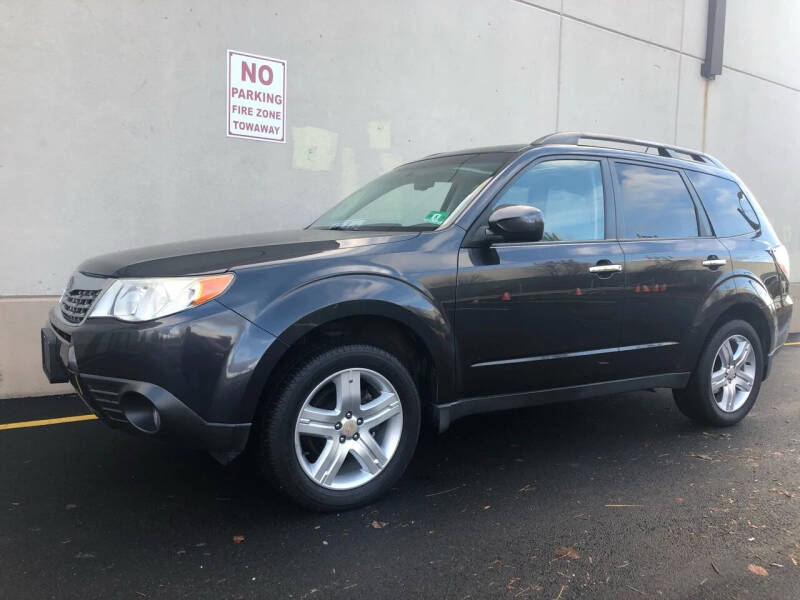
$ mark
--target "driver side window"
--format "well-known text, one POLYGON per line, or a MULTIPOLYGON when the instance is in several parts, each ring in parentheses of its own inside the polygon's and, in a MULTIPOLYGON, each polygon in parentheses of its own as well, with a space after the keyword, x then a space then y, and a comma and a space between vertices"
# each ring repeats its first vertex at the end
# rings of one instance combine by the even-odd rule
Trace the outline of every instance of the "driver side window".
POLYGON ((604 198, 601 162, 594 160, 557 159, 538 163, 523 170, 511 184, 493 201, 492 210, 505 205, 521 204, 533 206, 541 210, 544 220, 544 234, 541 241, 584 241, 605 239, 604 198))

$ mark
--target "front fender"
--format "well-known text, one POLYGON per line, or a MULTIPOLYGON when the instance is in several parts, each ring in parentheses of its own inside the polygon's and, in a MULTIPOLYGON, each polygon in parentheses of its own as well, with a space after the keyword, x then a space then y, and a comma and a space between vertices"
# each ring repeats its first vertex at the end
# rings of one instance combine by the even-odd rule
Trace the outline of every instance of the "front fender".
POLYGON ((346 317, 373 316, 388 318, 411 329, 425 345, 433 359, 437 374, 437 383, 440 398, 452 398, 454 388, 454 361, 453 334, 450 322, 433 298, 406 282, 390 277, 371 274, 350 274, 333 276, 312 281, 283 294, 261 307, 253 320, 255 324, 278 338, 279 343, 272 345, 256 367, 245 401, 244 411, 254 414, 264 385, 275 366, 288 349, 302 337, 323 324, 346 317))
POLYGON ((680 371, 691 371, 696 364, 705 342, 718 319, 727 311, 739 307, 754 308, 766 320, 769 337, 766 350, 770 352, 777 336, 778 321, 773 301, 768 291, 759 279, 748 273, 735 271, 730 273, 712 289, 694 319, 687 339, 686 348, 679 365, 680 371))

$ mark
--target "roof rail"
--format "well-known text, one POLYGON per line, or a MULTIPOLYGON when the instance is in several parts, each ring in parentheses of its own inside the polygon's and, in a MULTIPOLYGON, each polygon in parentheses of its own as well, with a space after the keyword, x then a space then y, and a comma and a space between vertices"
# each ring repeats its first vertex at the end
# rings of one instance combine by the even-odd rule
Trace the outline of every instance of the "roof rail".
POLYGON ((580 132, 558 132, 541 137, 534 141, 531 145, 581 145, 580 140, 586 140, 618 143, 644 147, 645 154, 651 148, 655 149, 660 156, 709 164, 721 168, 726 168, 719 160, 708 154, 687 148, 655 142, 617 136, 580 132))

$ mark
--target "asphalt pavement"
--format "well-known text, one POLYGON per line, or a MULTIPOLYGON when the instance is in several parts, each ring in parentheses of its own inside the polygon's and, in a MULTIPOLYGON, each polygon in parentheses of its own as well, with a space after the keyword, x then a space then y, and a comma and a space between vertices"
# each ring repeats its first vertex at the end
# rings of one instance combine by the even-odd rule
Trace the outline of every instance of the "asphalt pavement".
POLYGON ((369 507, 338 514, 316 514, 297 508, 240 466, 222 468, 207 454, 179 449, 111 430, 95 420, 6 429, 5 424, 85 414, 77 396, 0 400, 0 598, 535 598, 566 600, 574 598, 793 599, 800 596, 800 347, 784 347, 753 411, 739 426, 723 429, 697 427, 678 413, 668 391, 644 392, 475 417, 456 422, 444 436, 424 435, 410 469, 390 494, 369 507))

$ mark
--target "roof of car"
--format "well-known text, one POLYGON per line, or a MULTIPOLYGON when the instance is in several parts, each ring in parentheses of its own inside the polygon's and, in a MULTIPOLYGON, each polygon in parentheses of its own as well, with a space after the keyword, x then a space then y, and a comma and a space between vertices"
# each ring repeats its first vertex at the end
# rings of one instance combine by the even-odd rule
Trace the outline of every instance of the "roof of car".
POLYGON ((457 150, 438 153, 426 156, 425 159, 437 157, 442 157, 464 155, 475 154, 498 153, 517 153, 531 147, 531 143, 527 143, 523 144, 513 144, 490 146, 481 147, 457 150))
POLYGON ((556 132, 539 138, 533 142, 522 144, 512 144, 480 147, 437 153, 425 157, 425 159, 463 155, 493 153, 517 153, 537 147, 561 145, 601 148, 644 154, 688 161, 726 170, 725 166, 716 158, 702 151, 659 142, 648 141, 632 138, 584 132, 556 132))

